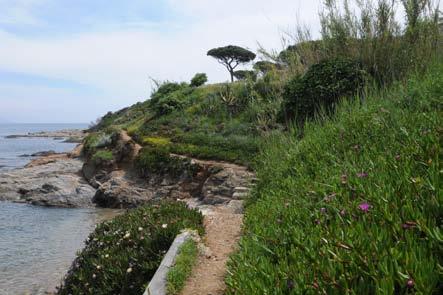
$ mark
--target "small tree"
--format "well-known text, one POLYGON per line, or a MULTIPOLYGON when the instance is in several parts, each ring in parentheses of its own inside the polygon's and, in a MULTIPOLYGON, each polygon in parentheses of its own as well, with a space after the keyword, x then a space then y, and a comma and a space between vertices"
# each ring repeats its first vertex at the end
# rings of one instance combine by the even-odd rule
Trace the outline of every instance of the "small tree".
POLYGON ((245 80, 249 79, 253 81, 254 81, 257 79, 257 75, 256 72, 247 70, 239 70, 234 72, 234 77, 238 80, 245 80))
POLYGON ((225 66, 228 70, 230 74, 232 83, 234 80, 234 71, 237 66, 244 63, 247 63, 255 59, 256 54, 244 48, 236 46, 231 45, 223 47, 215 48, 208 51, 207 55, 212 57, 218 60, 218 62, 225 66))
POLYGON ((204 73, 197 73, 192 79, 190 85, 192 87, 198 87, 204 85, 207 81, 208 79, 206 74, 204 73))

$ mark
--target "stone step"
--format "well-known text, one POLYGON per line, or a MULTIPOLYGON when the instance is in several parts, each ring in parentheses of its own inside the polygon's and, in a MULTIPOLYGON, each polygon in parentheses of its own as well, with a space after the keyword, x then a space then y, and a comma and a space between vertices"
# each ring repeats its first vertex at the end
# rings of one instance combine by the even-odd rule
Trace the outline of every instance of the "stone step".
POLYGON ((249 193, 247 192, 235 192, 232 196, 233 199, 237 199, 238 200, 242 199, 247 196, 248 196, 249 193))
POLYGON ((247 187, 235 187, 234 190, 236 192, 249 192, 251 189, 247 187))

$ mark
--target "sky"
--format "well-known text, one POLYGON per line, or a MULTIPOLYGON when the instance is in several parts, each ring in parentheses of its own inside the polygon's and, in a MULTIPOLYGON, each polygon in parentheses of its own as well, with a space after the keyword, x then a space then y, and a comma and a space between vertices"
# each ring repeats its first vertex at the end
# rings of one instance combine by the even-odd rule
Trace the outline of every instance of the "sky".
POLYGON ((283 49, 282 37, 294 30, 297 24, 307 25, 315 32, 319 32, 319 18, 320 0, 125 0, 0 0, 0 122, 53 123, 89 123, 109 111, 114 111, 149 98, 152 87, 151 78, 161 81, 189 81, 196 72, 206 72, 210 82, 220 82, 229 80, 228 72, 206 53, 211 48, 233 44, 257 51, 259 44, 270 51, 283 49))

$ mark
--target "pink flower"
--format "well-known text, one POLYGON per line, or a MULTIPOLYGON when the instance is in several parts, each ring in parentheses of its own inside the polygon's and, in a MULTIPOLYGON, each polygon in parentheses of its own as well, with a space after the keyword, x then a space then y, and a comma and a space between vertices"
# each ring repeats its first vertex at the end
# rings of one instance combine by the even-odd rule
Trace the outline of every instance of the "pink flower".
POLYGON ((402 228, 406 230, 409 229, 414 228, 417 224, 417 223, 412 221, 409 221, 405 222, 403 225, 402 223, 402 228))
POLYGON ((361 203, 358 207, 360 210, 366 213, 369 211, 372 206, 369 204, 365 202, 363 203, 361 203))
POLYGON ((406 283, 406 286, 409 288, 413 288, 415 284, 414 280, 412 279, 408 279, 406 283))

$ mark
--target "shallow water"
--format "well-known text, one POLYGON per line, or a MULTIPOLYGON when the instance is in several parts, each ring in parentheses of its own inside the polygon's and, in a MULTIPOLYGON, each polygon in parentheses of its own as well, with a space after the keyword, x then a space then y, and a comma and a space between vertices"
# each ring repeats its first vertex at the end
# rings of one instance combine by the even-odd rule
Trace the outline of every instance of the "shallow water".
MULTIPOLYGON (((72 209, 48 208, 5 202, 0 202, 0 295, 35 294, 43 294, 49 290, 53 290, 58 285, 74 259, 77 251, 81 249, 85 240, 96 224, 117 214, 115 210, 95 209, 72 209)), ((86 128, 86 124, 0 124, 0 172, 21 167, 31 160, 31 158, 18 157, 23 154, 31 154, 42 151, 53 150, 60 152, 70 151, 76 144, 65 143, 51 138, 22 138, 8 139, 4 137, 13 134, 25 134, 31 132, 86 128)))
POLYGON ((0 172, 24 166, 32 159, 28 157, 19 157, 22 155, 29 155, 38 152, 52 150, 59 152, 65 152, 70 151, 77 145, 74 143, 64 143, 63 139, 59 140, 55 140, 52 138, 11 138, 13 139, 4 138, 8 135, 26 134, 30 132, 49 131, 55 131, 63 129, 82 129, 88 126, 85 124, 0 124, 0 172))
POLYGON ((115 211, 102 209, 71 209, 49 208, 4 202, 0 202, 0 295, 13 294, 42 294, 46 291, 52 290, 57 286, 74 259, 76 252, 82 248, 85 240, 96 224, 115 215, 115 211))

